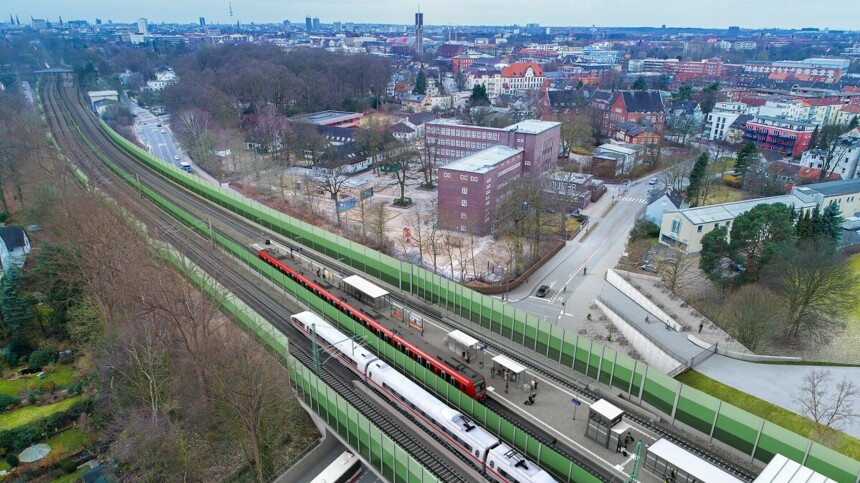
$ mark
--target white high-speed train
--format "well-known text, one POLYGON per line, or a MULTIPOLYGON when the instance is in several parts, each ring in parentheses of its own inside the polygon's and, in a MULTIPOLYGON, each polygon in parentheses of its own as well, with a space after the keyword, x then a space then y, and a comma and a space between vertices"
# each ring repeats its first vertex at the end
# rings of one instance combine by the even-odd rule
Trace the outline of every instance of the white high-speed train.
POLYGON ((326 320, 311 312, 306 311, 291 315, 292 323, 310 338, 316 332, 317 341, 324 349, 377 388, 390 399, 407 410, 422 424, 436 433, 469 458, 476 467, 491 480, 506 483, 551 483, 557 481, 534 463, 525 459, 523 455, 458 411, 451 408, 377 357, 363 346, 355 343, 326 320))

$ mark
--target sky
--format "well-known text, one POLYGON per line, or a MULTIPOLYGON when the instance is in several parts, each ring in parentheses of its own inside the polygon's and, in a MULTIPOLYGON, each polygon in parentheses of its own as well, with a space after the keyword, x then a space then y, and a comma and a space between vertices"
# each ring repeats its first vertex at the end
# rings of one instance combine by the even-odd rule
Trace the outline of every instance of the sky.
MULTIPOLYGON (((745 28, 790 28, 813 27, 850 30, 860 29, 860 2, 852 0, 707 0, 426 0, 420 4, 427 25, 505 25, 535 23, 545 26, 649 26, 725 28, 733 24, 745 28)), ((83 19, 92 22, 96 18, 118 22, 131 22, 143 17, 154 23, 196 23, 201 15, 212 23, 276 23, 285 20, 303 24, 305 16, 318 16, 323 24, 337 22, 411 24, 419 3, 399 0, 146 0, 135 2, 111 0, 3 0, 0 4, 0 19, 6 20, 9 14, 17 15, 22 23, 32 17, 56 21, 59 15, 65 20, 83 19), (234 16, 230 17, 228 4, 232 5, 234 16)))

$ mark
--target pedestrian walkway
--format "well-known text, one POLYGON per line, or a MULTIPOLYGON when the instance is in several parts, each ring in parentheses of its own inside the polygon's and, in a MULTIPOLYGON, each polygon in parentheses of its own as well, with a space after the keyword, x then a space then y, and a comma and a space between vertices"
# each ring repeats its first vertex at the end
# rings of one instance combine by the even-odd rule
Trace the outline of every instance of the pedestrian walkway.
POLYGON ((633 197, 623 197, 619 199, 621 201, 637 203, 647 203, 647 199, 645 198, 633 197))

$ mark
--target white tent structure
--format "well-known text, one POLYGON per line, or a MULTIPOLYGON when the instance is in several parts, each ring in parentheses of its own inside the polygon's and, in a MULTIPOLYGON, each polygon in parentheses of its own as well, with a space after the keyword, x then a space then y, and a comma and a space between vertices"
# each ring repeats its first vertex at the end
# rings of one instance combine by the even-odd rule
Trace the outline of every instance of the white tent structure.
POLYGON ((27 448, 20 453, 18 458, 21 463, 31 463, 39 460, 43 458, 51 451, 51 447, 46 444, 37 444, 27 448))

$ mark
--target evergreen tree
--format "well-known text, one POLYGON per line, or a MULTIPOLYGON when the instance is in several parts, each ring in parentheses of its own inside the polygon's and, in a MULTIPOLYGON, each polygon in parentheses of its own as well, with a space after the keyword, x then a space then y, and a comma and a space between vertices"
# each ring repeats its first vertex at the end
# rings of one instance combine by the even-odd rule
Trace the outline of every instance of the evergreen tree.
POLYGON ((824 236, 836 243, 838 243, 841 237, 842 229, 842 224, 844 221, 839 204, 835 203, 831 203, 825 208, 821 218, 822 218, 821 225, 822 231, 820 235, 824 236))
POLYGON ((757 149, 755 143, 749 142, 740 149, 737 154, 734 172, 735 176, 743 178, 752 161, 753 161, 757 155, 757 149))
POLYGON ((818 145, 819 140, 819 136, 820 134, 818 125, 816 125, 812 133, 808 146, 811 148, 816 148, 818 145))
POLYGON ((849 130, 857 128, 860 124, 860 118, 856 115, 854 116, 853 116, 848 125, 849 130))
POLYGON ((470 106, 485 106, 490 104, 489 97, 485 86, 481 84, 476 84, 473 88, 472 93, 470 97, 470 106))
POLYGON ((647 82, 644 76, 640 75, 635 81, 632 85, 632 89, 635 90, 645 90, 649 87, 648 86, 647 82))
POLYGON ((24 331, 28 329, 33 319, 33 312, 30 303, 28 299, 20 295, 18 291, 20 283, 20 273, 17 267, 11 266, 6 272, 5 276, 2 283, 2 295, 0 295, 0 306, 5 324, 12 336, 20 335, 24 331))
POLYGON ((707 174, 708 154, 703 152, 696 161, 689 175, 689 182, 686 193, 686 197, 691 206, 697 206, 699 200, 700 190, 705 177, 707 174))
POLYGON ((422 95, 426 94, 427 86, 427 79, 425 74, 422 69, 418 74, 416 80, 413 90, 413 94, 418 94, 422 95))
POLYGON ((812 220, 811 215, 809 211, 805 211, 799 218, 795 226, 797 235, 800 239, 809 239, 813 238, 812 220))
POLYGON ((720 282, 723 278, 723 272, 722 267, 723 263, 729 256, 728 230, 726 226, 721 226, 712 230, 703 236, 701 241, 702 247, 700 253, 699 267, 711 281, 720 282))
POLYGON ((691 85, 686 84, 681 86, 680 86, 677 93, 673 94, 673 99, 677 101, 683 101, 692 100, 693 96, 693 90, 691 85))

